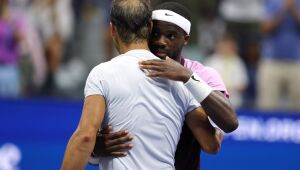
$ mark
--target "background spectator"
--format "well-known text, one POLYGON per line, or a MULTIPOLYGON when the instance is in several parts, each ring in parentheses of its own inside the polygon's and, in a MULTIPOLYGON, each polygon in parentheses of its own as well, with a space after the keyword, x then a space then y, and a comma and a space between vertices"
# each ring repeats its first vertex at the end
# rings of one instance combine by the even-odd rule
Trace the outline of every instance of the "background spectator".
MULTIPOLYGON (((298 0, 216 0, 186 1, 174 0, 190 8, 193 25, 189 44, 183 51, 184 55, 201 62, 213 54, 212 61, 217 60, 220 65, 224 65, 230 57, 226 59, 216 59, 220 52, 214 50, 215 46, 234 52, 240 57, 246 67, 247 77, 241 72, 242 81, 237 82, 248 86, 243 90, 238 94, 243 96, 242 106, 251 108, 257 105, 260 109, 274 108, 281 103, 280 108, 286 108, 299 109, 296 105, 300 106, 298 96, 299 91, 293 87, 298 83, 298 60, 296 46, 298 42, 298 33, 297 33, 299 18, 298 0), (264 82, 270 82, 273 76, 268 75, 281 68, 284 62, 288 68, 275 74, 285 79, 277 77, 271 88, 264 82), (227 31, 236 41, 236 47, 227 43, 218 43, 227 31), (271 92, 274 97, 270 101, 268 91, 272 89, 276 92, 271 92), (282 102, 273 102, 277 97, 282 102), (292 74, 286 71, 293 68, 292 74), (294 77, 289 80, 287 74, 294 77), (259 73, 256 72, 259 64, 259 73), (262 29, 259 28, 262 21, 262 29), (262 52, 262 60, 259 59, 262 52)), ((13 83, 17 92, 17 96, 44 95, 73 98, 81 98, 83 93, 81 89, 85 83, 84 78, 90 69, 101 62, 105 62, 112 58, 116 53, 113 47, 108 28, 110 19, 109 12, 111 1, 107 0, 100 1, 95 0, 1 0, 1 10, 8 8, 15 24, 5 25, 10 30, 14 30, 21 33, 21 38, 15 39, 11 31, 10 36, 13 47, 9 49, 13 51, 14 56, 8 60, 15 62, 9 64, 17 74, 8 78, 12 80, 14 76, 17 83, 13 83)), ((1 56, 1 70, 7 63, 7 57, 1 56)), ((3 35, 0 39, 3 48, 8 37, 3 35)), ((153 5, 164 2, 169 0, 152 0, 153 5)), ((9 21, 4 19, 1 11, 1 26, 9 21)), ((2 78, 7 76, 6 70, 0 72, 2 78)), ((9 81, 1 81, 2 86, 9 81)), ((242 67, 234 65, 232 61, 233 67, 242 67)))
POLYGON ((17 97, 21 95, 22 89, 22 83, 21 78, 20 67, 19 63, 22 55, 22 45, 24 41, 25 33, 25 26, 24 19, 14 11, 10 8, 9 0, 0 0, 0 96, 5 97, 17 97))
POLYGON ((221 17, 223 18, 226 23, 226 30, 236 37, 239 47, 239 55, 245 63, 247 68, 247 72, 249 79, 249 85, 246 90, 246 94, 247 104, 252 107, 255 103, 254 100, 256 96, 256 72, 257 68, 258 60, 260 56, 260 36, 259 23, 262 18, 263 14, 263 2, 266 0, 221 0, 219 9, 221 17))
POLYGON ((259 108, 268 110, 281 109, 289 109, 293 110, 295 109, 300 110, 300 92, 299 88, 300 80, 300 50, 299 46, 300 42, 300 34, 299 30, 300 18, 300 0, 267 0, 264 5, 265 13, 264 19, 262 23, 262 29, 264 36, 262 46, 262 59, 260 63, 258 82, 258 98, 257 103, 259 108))
POLYGON ((25 50, 23 47, 23 55, 22 59, 20 63, 22 80, 23 88, 23 95, 35 95, 40 93, 41 88, 45 82, 47 71, 47 65, 45 57, 44 50, 39 33, 38 33, 30 19, 29 8, 31 4, 29 0, 10 0, 11 8, 19 14, 23 18, 24 24, 24 42, 25 50))
POLYGON ((235 40, 230 35, 226 35, 221 39, 219 40, 216 46, 215 53, 208 58, 206 64, 216 69, 223 79, 226 86, 229 92, 230 96, 230 100, 234 107, 238 108, 242 106, 243 102, 243 93, 247 86, 248 82, 248 78, 245 65, 244 63, 238 55, 238 46, 235 40))
POLYGON ((198 21, 197 30, 197 42, 204 56, 210 55, 214 52, 215 46, 218 40, 224 35, 225 31, 225 23, 218 15, 218 7, 217 9, 218 2, 214 0, 203 0, 200 6, 198 21))
POLYGON ((51 94, 51 92, 55 86, 54 85, 53 77, 56 72, 61 64, 66 45, 72 34, 73 30, 73 15, 71 7, 71 0, 32 0, 31 8, 29 10, 31 22, 40 34, 47 62, 48 70, 48 74, 44 90, 45 94, 51 94))
POLYGON ((114 48, 113 48, 109 30, 108 31, 110 18, 109 19, 110 0, 98 1, 100 0, 75 0, 73 2, 75 21, 75 26, 74 35, 71 42, 69 47, 68 56, 66 56, 66 60, 62 66, 60 67, 55 75, 56 92, 60 95, 71 97, 81 97, 83 93, 82 89, 83 89, 85 83, 86 77, 88 73, 92 68, 100 63, 105 62, 112 58, 112 55, 114 55, 114 48))

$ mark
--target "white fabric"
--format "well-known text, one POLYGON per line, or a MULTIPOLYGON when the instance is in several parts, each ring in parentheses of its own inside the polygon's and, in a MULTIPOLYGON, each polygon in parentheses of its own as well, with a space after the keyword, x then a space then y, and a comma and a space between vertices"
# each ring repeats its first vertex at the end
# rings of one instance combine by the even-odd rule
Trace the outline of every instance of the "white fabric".
POLYGON ((203 80, 195 73, 193 73, 193 74, 190 78, 185 84, 185 85, 187 88, 192 94, 196 100, 200 103, 212 92, 212 88, 203 80))
POLYGON ((98 166, 100 162, 100 158, 98 157, 96 157, 90 156, 88 162, 90 164, 96 166, 98 166))
POLYGON ((191 22, 182 16, 172 11, 168 10, 154 10, 152 13, 152 20, 157 20, 169 22, 174 24, 180 27, 181 28, 189 35, 191 26, 191 22))
POLYGON ((144 74, 149 71, 140 69, 138 63, 140 61, 150 59, 159 59, 147 50, 133 50, 115 58, 108 62, 96 66, 91 72, 87 80, 85 90, 85 96, 94 95, 103 95, 106 101, 106 112, 102 126, 112 125, 114 131, 123 130, 127 129, 134 137, 132 143, 134 147, 128 151, 128 156, 119 158, 107 157, 101 158, 101 168, 106 170, 115 169, 121 170, 124 169, 137 169, 141 170, 146 169, 174 169, 174 157, 176 148, 185 116, 185 114, 195 109, 199 104, 192 96, 192 94, 184 87, 183 83, 160 78, 149 78, 144 74))

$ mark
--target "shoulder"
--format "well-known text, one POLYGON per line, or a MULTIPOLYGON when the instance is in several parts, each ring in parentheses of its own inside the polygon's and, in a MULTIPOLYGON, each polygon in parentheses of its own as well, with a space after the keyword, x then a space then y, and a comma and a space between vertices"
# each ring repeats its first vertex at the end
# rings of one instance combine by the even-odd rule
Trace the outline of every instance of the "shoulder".
POLYGON ((199 76, 214 90, 225 92, 226 95, 228 95, 228 93, 224 83, 220 75, 214 68, 207 66, 204 65, 197 61, 190 60, 188 59, 184 59, 185 63, 184 66, 191 69, 191 70, 199 76))
POLYGON ((204 67, 200 70, 196 70, 195 72, 208 83, 214 83, 223 82, 223 81, 220 75, 217 71, 217 70, 212 67, 208 66, 202 66, 204 67))
POLYGON ((99 64, 92 69, 90 73, 91 74, 95 74, 101 72, 103 69, 104 71, 107 64, 105 63, 101 63, 99 64))
POLYGON ((215 69, 211 67, 205 66, 205 68, 203 72, 197 74, 200 74, 198 75, 204 77, 204 81, 211 87, 212 87, 212 89, 216 91, 220 91, 224 93, 228 98, 229 94, 227 90, 224 82, 221 76, 215 69))
POLYGON ((204 65, 198 61, 192 60, 185 58, 183 58, 184 63, 184 67, 188 68, 194 72, 201 72, 205 70, 206 69, 204 65))
POLYGON ((118 55, 120 56, 117 56, 108 61, 100 63, 94 67, 91 71, 92 72, 110 72, 108 71, 113 69, 113 65, 121 61, 119 60, 123 58, 124 57, 119 57, 122 55, 118 55))
POLYGON ((98 78, 102 77, 109 72, 110 72, 110 69, 111 71, 113 67, 112 66, 112 62, 110 61, 102 63, 101 63, 96 66, 91 70, 89 74, 89 78, 98 78))
POLYGON ((184 62, 184 66, 191 69, 197 67, 198 68, 199 66, 199 68, 203 67, 203 63, 202 65, 199 61, 191 60, 186 58, 182 58, 184 62))
POLYGON ((184 66, 190 69, 194 72, 198 74, 202 79, 206 80, 213 77, 218 76, 216 77, 220 76, 218 72, 213 68, 208 66, 206 66, 201 63, 197 61, 192 60, 184 58, 184 66))

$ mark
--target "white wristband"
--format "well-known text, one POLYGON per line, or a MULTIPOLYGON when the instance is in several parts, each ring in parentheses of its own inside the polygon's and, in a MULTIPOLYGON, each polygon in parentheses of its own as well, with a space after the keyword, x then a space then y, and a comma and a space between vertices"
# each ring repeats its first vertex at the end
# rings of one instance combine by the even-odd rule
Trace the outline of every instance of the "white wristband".
POLYGON ((211 87, 207 85, 207 83, 202 80, 196 73, 193 73, 189 80, 184 84, 194 97, 197 101, 201 103, 212 91, 212 89, 211 87))
POLYGON ((213 127, 218 127, 219 128, 211 119, 208 115, 208 119, 210 123, 213 127))
POLYGON ((95 166, 99 166, 100 162, 100 157, 95 157, 91 155, 90 156, 88 162, 90 164, 95 166))

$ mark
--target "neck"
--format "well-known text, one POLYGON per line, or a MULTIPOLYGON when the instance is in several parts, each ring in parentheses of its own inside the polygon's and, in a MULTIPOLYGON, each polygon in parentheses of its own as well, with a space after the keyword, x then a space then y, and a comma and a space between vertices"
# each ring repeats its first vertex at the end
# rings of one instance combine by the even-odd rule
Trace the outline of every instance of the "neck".
POLYGON ((119 49, 119 53, 122 54, 123 54, 131 50, 140 49, 144 49, 149 51, 149 49, 147 41, 146 40, 138 43, 132 43, 128 44, 120 43, 119 49))
POLYGON ((180 63, 181 63, 182 59, 182 56, 180 55, 174 60, 176 61, 180 63))

